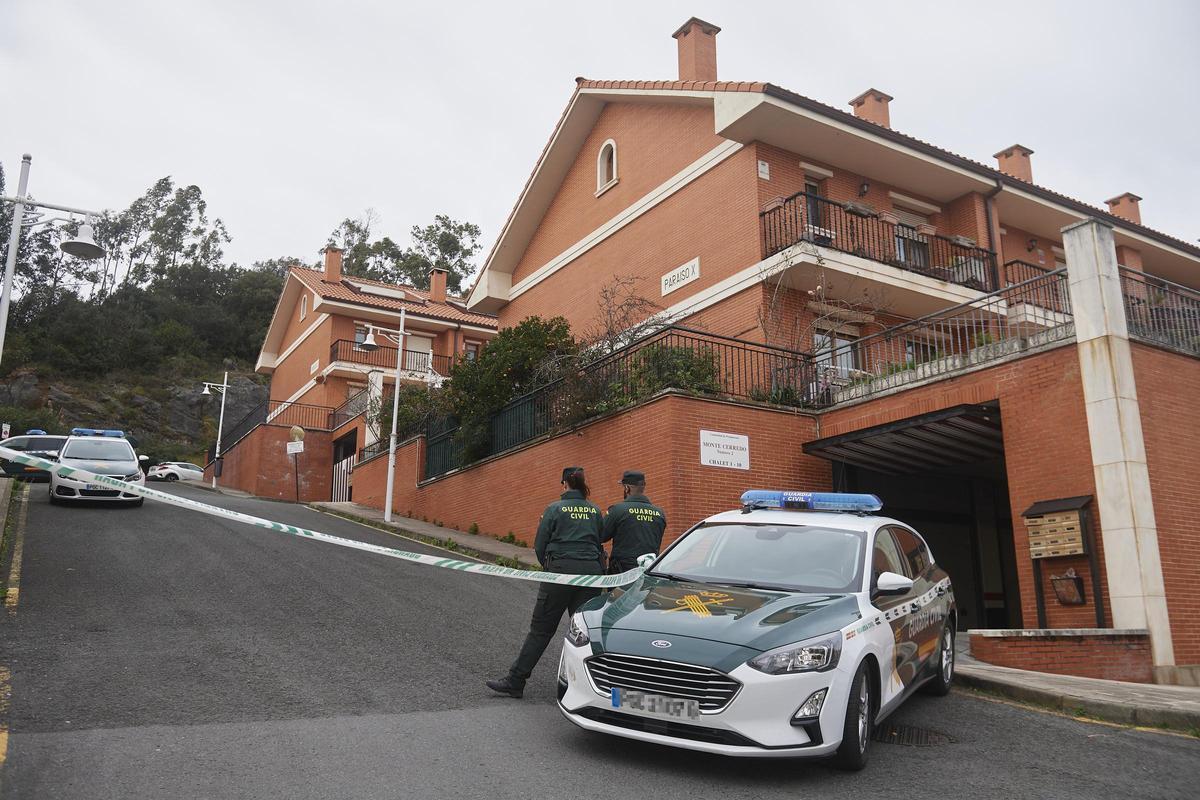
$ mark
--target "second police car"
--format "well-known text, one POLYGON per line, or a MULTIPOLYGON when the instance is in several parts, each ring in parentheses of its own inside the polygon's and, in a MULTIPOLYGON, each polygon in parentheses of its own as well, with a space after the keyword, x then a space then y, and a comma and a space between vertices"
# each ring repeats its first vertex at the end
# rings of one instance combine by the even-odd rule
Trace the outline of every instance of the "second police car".
MULTIPOLYGON (((142 463, 148 460, 146 456, 138 456, 122 431, 84 428, 74 428, 62 446, 55 460, 64 465, 99 475, 110 476, 131 483, 145 485, 145 477, 142 471, 142 463)), ((52 504, 74 501, 106 501, 138 506, 143 504, 144 498, 131 493, 126 493, 107 485, 73 477, 65 477, 50 473, 49 499, 52 504)))
POLYGON ((950 581, 917 531, 896 520, 870 514, 882 507, 875 495, 751 491, 742 496, 743 510, 716 514, 693 527, 656 559, 635 583, 591 600, 571 619, 559 666, 559 706, 566 718, 585 729, 682 748, 736 756, 830 757, 843 769, 860 769, 865 765, 874 727, 919 687, 938 695, 948 693, 953 678, 956 607, 950 581))

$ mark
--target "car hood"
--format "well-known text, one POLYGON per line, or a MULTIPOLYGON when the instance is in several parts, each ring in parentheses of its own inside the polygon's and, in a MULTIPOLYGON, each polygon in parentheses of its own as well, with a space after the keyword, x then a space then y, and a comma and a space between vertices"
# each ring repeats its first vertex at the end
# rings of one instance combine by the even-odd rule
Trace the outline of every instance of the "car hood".
POLYGON ((717 584, 673 580, 646 575, 627 588, 615 590, 588 603, 583 612, 596 651, 612 651, 705 664, 720 669, 727 660, 744 660, 758 653, 843 628, 861 617, 857 598, 851 594, 818 594, 730 587, 717 584), (662 645, 669 640, 670 652, 662 645))
POLYGON ((76 469, 84 470, 98 474, 119 477, 129 475, 136 471, 140 472, 140 464, 135 460, 109 461, 100 461, 70 458, 62 458, 60 464, 76 469))

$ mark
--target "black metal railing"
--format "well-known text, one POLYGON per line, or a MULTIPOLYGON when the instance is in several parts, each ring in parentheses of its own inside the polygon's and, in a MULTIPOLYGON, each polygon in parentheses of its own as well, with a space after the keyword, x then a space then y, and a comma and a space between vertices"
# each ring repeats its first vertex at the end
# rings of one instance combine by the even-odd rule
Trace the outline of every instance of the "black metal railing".
POLYGON ((827 406, 867 397, 912 383, 946 376, 1038 346, 1075 337, 1065 269, 1059 269, 1005 288, 980 299, 943 310, 861 338, 853 342, 813 354, 817 385, 810 394, 816 398, 815 406, 827 406))
POLYGON ((637 403, 665 389, 677 389, 708 396, 736 398, 796 407, 812 405, 815 384, 812 360, 807 354, 778 347, 758 344, 673 325, 596 360, 512 401, 491 417, 484 429, 469 438, 457 428, 426 436, 426 477, 434 477, 464 465, 466 458, 479 459, 508 450, 538 437, 637 403))
POLYGON ((363 389, 349 397, 346 401, 332 411, 330 415, 329 430, 335 429, 363 413, 368 409, 369 402, 368 389, 363 389))
POLYGON ((221 448, 222 454, 251 432, 258 425, 266 424, 290 427, 296 425, 307 430, 330 431, 331 415, 332 409, 326 406, 280 401, 267 401, 255 407, 240 420, 223 430, 221 437, 221 448))
POLYGON ((1012 286, 1034 278, 1040 277, 1053 271, 1043 266, 1020 260, 1015 259, 1004 263, 1001 274, 1003 286, 1012 286))
MULTIPOLYGON (((397 347, 380 346, 370 351, 361 348, 360 344, 352 340, 340 339, 331 344, 330 362, 340 361, 371 366, 386 370, 395 370, 397 363, 397 347)), ((404 350, 401 366, 404 371, 425 374, 432 372, 442 376, 448 375, 453 362, 451 357, 422 351, 404 350)))
POLYGON ((998 286, 995 254, 990 250, 961 243, 953 239, 882 219, 878 213, 860 210, 852 204, 844 205, 813 194, 800 192, 784 200, 781 205, 760 213, 766 258, 800 242, 809 242, 985 292, 994 291, 998 286))
POLYGON ((1122 266, 1119 270, 1128 333, 1131 338, 1167 347, 1191 355, 1200 356, 1200 291, 1122 266))

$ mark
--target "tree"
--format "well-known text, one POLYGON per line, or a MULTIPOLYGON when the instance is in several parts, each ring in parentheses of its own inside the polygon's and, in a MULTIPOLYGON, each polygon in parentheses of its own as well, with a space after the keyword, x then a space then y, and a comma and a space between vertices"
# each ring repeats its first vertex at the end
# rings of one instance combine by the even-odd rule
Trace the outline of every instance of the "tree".
POLYGON ((413 226, 411 230, 412 246, 403 248, 388 236, 373 240, 373 229, 378 226, 379 216, 373 209, 368 209, 357 219, 346 218, 330 235, 326 243, 344 249, 343 274, 425 289, 429 289, 429 271, 436 266, 448 272, 447 286, 450 292, 459 293, 463 284, 475 271, 472 260, 481 248, 479 227, 471 223, 456 221, 445 215, 436 215, 434 223, 424 227, 413 226))

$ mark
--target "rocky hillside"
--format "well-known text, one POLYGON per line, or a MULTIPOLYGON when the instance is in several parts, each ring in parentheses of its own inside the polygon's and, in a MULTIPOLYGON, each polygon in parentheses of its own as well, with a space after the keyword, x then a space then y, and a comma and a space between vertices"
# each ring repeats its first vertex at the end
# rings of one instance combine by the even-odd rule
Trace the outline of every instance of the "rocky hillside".
MULTIPOLYGON (((220 395, 202 396, 202 380, 221 380, 221 368, 212 368, 194 376, 185 374, 162 375, 121 372, 100 379, 74 380, 39 373, 36 369, 19 370, 0 380, 0 422, 9 422, 14 435, 35 426, 53 433, 65 433, 75 426, 123 429, 136 440, 139 450, 155 460, 200 459, 215 440, 220 403, 220 395)), ((231 376, 225 415, 225 425, 230 427, 269 396, 265 376, 254 375, 246 368, 229 365, 231 373, 236 368, 239 374, 231 376)))

